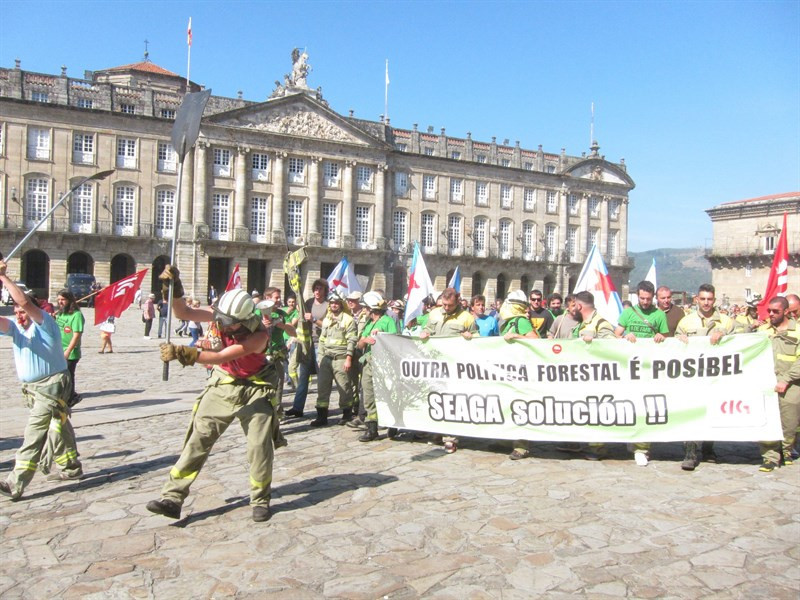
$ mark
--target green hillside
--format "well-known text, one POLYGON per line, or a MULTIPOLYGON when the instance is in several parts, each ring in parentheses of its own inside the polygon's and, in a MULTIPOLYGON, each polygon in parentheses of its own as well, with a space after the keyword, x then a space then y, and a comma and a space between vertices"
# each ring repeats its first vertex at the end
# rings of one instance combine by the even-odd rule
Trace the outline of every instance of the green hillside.
POLYGON ((656 262, 657 280, 658 285, 666 285, 675 290, 694 292, 701 283, 711 283, 711 268, 704 256, 703 247, 674 249, 670 248, 652 250, 641 252, 628 252, 635 262, 634 268, 630 275, 631 289, 635 288, 635 285, 645 277, 654 257, 656 262))

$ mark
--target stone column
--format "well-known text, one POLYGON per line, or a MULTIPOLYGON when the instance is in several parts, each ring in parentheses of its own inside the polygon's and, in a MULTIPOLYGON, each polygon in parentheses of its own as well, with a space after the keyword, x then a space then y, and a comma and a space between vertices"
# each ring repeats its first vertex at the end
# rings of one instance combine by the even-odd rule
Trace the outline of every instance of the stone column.
POLYGON ((249 229, 247 219, 248 198, 247 189, 247 159, 251 148, 240 146, 237 149, 237 153, 235 169, 235 196, 234 200, 233 241, 249 241, 249 229))
POLYGON ((286 295, 290 290, 289 286, 284 290, 285 280, 285 273, 282 267, 282 261, 270 261, 270 265, 274 265, 271 269, 269 265, 267 269, 269 274, 268 286, 272 287, 276 287, 283 290, 284 299, 286 295))
POLYGON ((207 215, 208 193, 207 187, 208 171, 208 153, 209 143, 202 141, 197 143, 195 152, 196 158, 196 165, 194 183, 194 190, 193 221, 195 225, 207 225, 207 215))
POLYGON ((579 237, 580 241, 580 245, 578 255, 579 261, 584 261, 588 253, 589 225, 589 194, 582 194, 580 198, 580 205, 579 209, 580 219, 580 233, 579 237))
POLYGON ((487 302, 495 302, 497 295, 497 281, 496 277, 488 277, 484 285, 484 290, 477 292, 486 295, 487 302))
POLYGON ((342 248, 352 248, 354 243, 354 238, 352 233, 353 213, 353 169, 356 163, 352 161, 345 161, 342 185, 343 210, 342 211, 342 248))
POLYGON ((195 151, 193 147, 185 156, 182 169, 181 190, 179 224, 179 228, 178 233, 179 239, 189 240, 192 236, 193 196, 194 165, 195 155, 195 151))
POLYGON ((562 257, 566 249, 568 221, 568 216, 567 197, 568 195, 566 187, 563 187, 559 192, 559 227, 558 244, 556 247, 558 253, 558 257, 562 257))
POLYGON ((284 161, 288 154, 284 152, 277 152, 275 158, 275 162, 273 188, 272 237, 272 243, 277 244, 281 244, 285 242, 284 220, 284 190, 285 170, 284 161))
POLYGON ((619 247, 618 249, 620 260, 625 262, 627 259, 627 236, 628 226, 627 217, 628 199, 627 197, 619 198, 620 204, 618 220, 619 226, 619 247))
POLYGON ((600 233, 600 245, 599 249, 603 257, 604 255, 604 260, 607 260, 608 244, 607 245, 609 227, 608 200, 608 196, 602 196, 600 208, 600 218, 601 222, 600 233))
POLYGON ((376 169, 375 176, 375 204, 374 227, 374 233, 373 237, 377 249, 384 249, 386 246, 386 240, 384 236, 385 226, 385 208, 386 200, 385 185, 387 166, 386 164, 379 164, 376 169))
POLYGON ((471 137, 471 132, 467 132, 466 136, 465 145, 465 153, 464 160, 470 162, 474 160, 474 146, 473 141, 471 137))
POLYGON ((321 277, 321 261, 317 260, 306 260, 307 270, 303 287, 303 296, 304 300, 308 300, 309 298, 313 298, 313 289, 312 291, 313 282, 321 277))
POLYGON ((321 245, 320 223, 320 187, 319 183, 320 157, 312 156, 309 161, 310 165, 309 174, 309 205, 308 228, 308 244, 315 246, 321 245))

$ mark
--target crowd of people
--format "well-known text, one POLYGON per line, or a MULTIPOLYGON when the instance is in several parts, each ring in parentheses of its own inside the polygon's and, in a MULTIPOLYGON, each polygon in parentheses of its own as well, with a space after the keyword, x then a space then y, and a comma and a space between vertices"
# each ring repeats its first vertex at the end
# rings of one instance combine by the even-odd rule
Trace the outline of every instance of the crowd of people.
MULTIPOLYGON (((773 342, 776 382, 784 439, 760 443, 761 471, 769 472, 796 459, 795 444, 800 418, 800 299, 796 294, 769 299, 767 320, 759 320, 753 306, 741 311, 717 309, 714 286, 703 284, 689 306, 674 305, 670 288, 643 281, 636 287, 636 303, 625 307, 616 325, 599 315, 591 292, 546 296, 539 290, 516 290, 491 304, 480 294, 466 300, 452 287, 427 298, 422 313, 406 322, 404 299, 389 300, 381 290, 340 294, 321 278, 312 283, 312 296, 299 307, 294 296, 283 299, 280 289, 271 287, 261 293, 231 290, 214 297, 210 307, 185 296, 178 271, 170 266, 161 274, 163 299, 173 287, 173 314, 177 321, 176 335, 192 337, 189 344, 162 343, 160 358, 187 366, 199 364, 208 368, 207 384, 195 405, 180 457, 170 472, 160 497, 146 504, 151 512, 179 519, 184 500, 216 441, 236 417, 246 435, 253 519, 262 522, 271 517, 269 506, 274 450, 286 444, 279 423, 304 418, 310 380, 317 375, 317 397, 309 427, 329 426, 331 398, 335 388, 341 413, 336 424, 358 430, 361 443, 379 439, 371 350, 379 333, 404 334, 424 341, 432 337, 460 336, 465 339, 501 335, 509 344, 518 339, 624 339, 632 343, 647 337, 658 343, 669 337, 707 336, 713 345, 725 336, 764 330, 773 342), (292 404, 285 412, 281 403, 284 387, 294 392, 292 404)), ((32 414, 12 472, 0 485, 0 493, 18 499, 37 468, 48 474, 53 460, 60 469, 49 477, 67 479, 81 478, 82 470, 69 417, 75 402, 75 367, 79 361, 83 319, 69 292, 60 292, 55 319, 6 277, 6 264, 0 261, 0 282, 7 286, 15 303, 15 320, 0 318, 0 333, 12 338, 17 369, 32 414)), ((685 441, 682 469, 692 471, 703 461, 717 461, 712 441, 685 441)), ((165 302, 152 293, 141 305, 146 338, 157 314, 160 318, 159 337, 166 334, 165 302)), ((588 460, 602 460, 607 454, 606 444, 560 444, 559 450, 581 453, 588 460)), ((453 436, 402 432, 443 446, 448 454, 457 451, 460 440, 453 436)), ((650 461, 650 443, 635 443, 630 449, 636 464, 645 467, 650 461)), ((509 458, 516 461, 531 456, 530 441, 516 440, 509 458)), ((400 436, 398 429, 388 428, 388 438, 400 436)))

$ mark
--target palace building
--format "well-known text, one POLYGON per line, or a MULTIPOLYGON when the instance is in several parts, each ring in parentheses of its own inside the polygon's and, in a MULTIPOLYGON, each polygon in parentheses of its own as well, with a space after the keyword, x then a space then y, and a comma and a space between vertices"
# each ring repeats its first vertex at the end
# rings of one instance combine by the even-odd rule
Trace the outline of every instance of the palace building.
POLYGON ((800 192, 793 192, 723 203, 706 210, 712 222, 713 234, 712 248, 706 250, 706 258, 712 267, 712 283, 716 289, 716 295, 722 305, 731 303, 742 304, 756 294, 763 295, 766 289, 775 251, 783 226, 783 214, 787 213, 787 243, 789 255, 788 274, 788 288, 790 293, 800 293, 800 192))
POLYGON ((292 70, 264 102, 211 96, 202 118, 199 139, 182 164, 181 198, 177 198, 178 163, 169 136, 183 94, 203 88, 148 61, 71 76, 26 72, 19 66, 0 70, 0 248, 6 255, 74 184, 98 171, 116 169, 106 180, 87 182, 53 213, 11 262, 11 271, 30 287, 54 295, 70 273, 92 273, 104 285, 144 268, 152 268, 145 287, 157 288, 156 277, 169 258, 173 237, 177 235, 177 262, 188 294, 204 299, 209 285, 222 289, 236 263, 247 291, 271 285, 286 289, 282 263, 288 249, 304 246, 308 257, 302 267, 307 289, 314 278, 327 276, 343 255, 348 257, 365 289, 382 289, 395 298, 404 295, 414 242, 419 243, 435 287, 442 290, 457 265, 461 267, 463 296, 484 293, 490 301, 516 288, 568 293, 592 244, 598 245, 619 290, 633 267, 627 253, 628 193, 635 187, 624 162, 607 162, 595 141, 588 153, 573 156, 502 143, 447 136, 444 130, 397 129, 386 119, 371 121, 337 113, 307 82, 307 56, 294 52, 292 70))

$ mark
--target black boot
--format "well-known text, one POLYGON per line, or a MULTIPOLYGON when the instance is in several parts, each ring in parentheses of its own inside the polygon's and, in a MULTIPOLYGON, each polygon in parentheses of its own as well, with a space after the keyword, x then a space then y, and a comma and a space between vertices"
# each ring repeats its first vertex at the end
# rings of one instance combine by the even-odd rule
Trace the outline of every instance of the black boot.
POLYGON ((378 433, 377 431, 378 425, 377 421, 369 421, 365 424, 367 425, 367 429, 358 439, 358 441, 363 442, 367 442, 375 440, 378 438, 378 433))
POLYGON ((698 449, 698 442, 684 442, 685 456, 681 466, 682 469, 686 471, 693 471, 698 463, 697 453, 698 449))
POLYGON ((317 414, 317 418, 313 421, 310 422, 310 426, 315 427, 320 427, 328 425, 328 407, 322 408, 316 408, 317 414))
POLYGON ((337 425, 344 426, 353 419, 353 413, 352 408, 344 408, 343 411, 342 416, 337 425))

